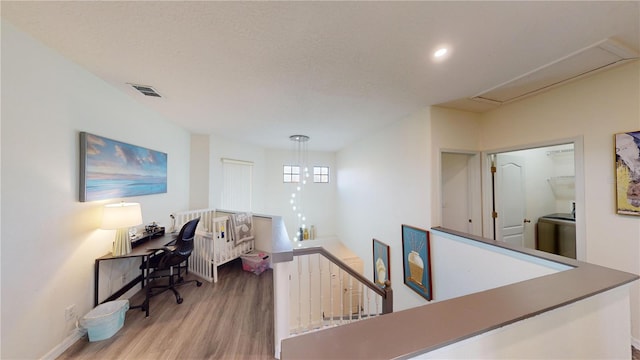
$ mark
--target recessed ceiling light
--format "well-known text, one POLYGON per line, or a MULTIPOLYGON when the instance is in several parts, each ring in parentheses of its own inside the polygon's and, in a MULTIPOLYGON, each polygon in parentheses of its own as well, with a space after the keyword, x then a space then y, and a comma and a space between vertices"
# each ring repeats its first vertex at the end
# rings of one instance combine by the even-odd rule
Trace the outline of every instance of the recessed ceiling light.
POLYGON ((441 58, 447 54, 448 50, 449 49, 442 47, 444 48, 440 48, 434 52, 434 57, 439 58, 441 58))
POLYGON ((440 45, 436 47, 433 51, 431 56, 431 60, 434 62, 442 62, 449 58, 450 57, 452 52, 450 46, 445 44, 440 44, 440 45))

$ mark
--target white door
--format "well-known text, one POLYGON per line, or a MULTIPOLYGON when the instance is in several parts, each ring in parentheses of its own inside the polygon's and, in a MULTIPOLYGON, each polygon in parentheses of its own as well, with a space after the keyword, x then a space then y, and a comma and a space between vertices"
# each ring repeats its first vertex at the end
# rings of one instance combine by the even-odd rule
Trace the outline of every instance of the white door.
POLYGON ((441 152, 441 202, 442 226, 451 229, 482 236, 482 221, 480 167, 480 156, 476 153, 463 153, 441 152))
POLYGON ((515 245, 524 246, 525 193, 525 171, 524 162, 522 158, 512 155, 498 154, 497 159, 495 179, 495 197, 497 217, 496 220, 496 239, 504 241, 515 245))
POLYGON ((470 207, 469 203, 468 178, 468 159, 471 155, 456 153, 442 153, 441 159, 442 193, 442 226, 446 228, 468 233, 472 232, 469 213, 470 207))

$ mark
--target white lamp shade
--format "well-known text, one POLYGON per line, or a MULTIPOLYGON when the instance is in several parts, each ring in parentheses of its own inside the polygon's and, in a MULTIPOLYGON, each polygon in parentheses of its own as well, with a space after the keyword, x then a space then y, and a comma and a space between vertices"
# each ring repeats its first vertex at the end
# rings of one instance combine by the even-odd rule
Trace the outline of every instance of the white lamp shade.
POLYGON ((127 228, 142 224, 141 208, 139 203, 123 203, 105 205, 104 209, 101 229, 116 229, 127 228))

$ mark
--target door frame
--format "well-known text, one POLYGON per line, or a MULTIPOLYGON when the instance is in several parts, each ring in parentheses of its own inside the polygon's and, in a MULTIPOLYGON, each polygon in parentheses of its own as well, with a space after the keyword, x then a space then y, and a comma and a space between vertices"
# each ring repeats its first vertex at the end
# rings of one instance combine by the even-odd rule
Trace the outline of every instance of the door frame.
POLYGON ((444 153, 448 153, 469 155, 468 165, 468 190, 467 188, 469 210, 468 214, 472 222, 470 235, 482 236, 483 232, 482 205, 482 189, 481 164, 482 152, 476 151, 444 148, 440 148, 439 152, 437 168, 437 175, 436 179, 437 183, 437 199, 434 203, 438 205, 437 208, 432 208, 437 216, 435 224, 443 224, 443 216, 442 205, 443 195, 442 172, 442 157, 444 153))
POLYGON ((573 143, 574 147, 575 194, 576 208, 576 252, 577 260, 586 260, 586 220, 584 154, 584 140, 582 136, 578 136, 547 141, 507 147, 482 151, 481 160, 482 192, 482 205, 483 237, 493 239, 494 234, 492 216, 491 218, 493 196, 491 166, 491 156, 495 154, 544 147, 573 143))

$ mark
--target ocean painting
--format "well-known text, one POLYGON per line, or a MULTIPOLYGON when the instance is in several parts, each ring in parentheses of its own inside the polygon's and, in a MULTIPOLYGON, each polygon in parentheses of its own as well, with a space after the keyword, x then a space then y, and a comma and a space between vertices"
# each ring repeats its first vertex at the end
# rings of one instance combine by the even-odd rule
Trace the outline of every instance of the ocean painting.
POLYGON ((80 132, 80 202, 154 194, 167 193, 167 154, 84 132, 80 132))

